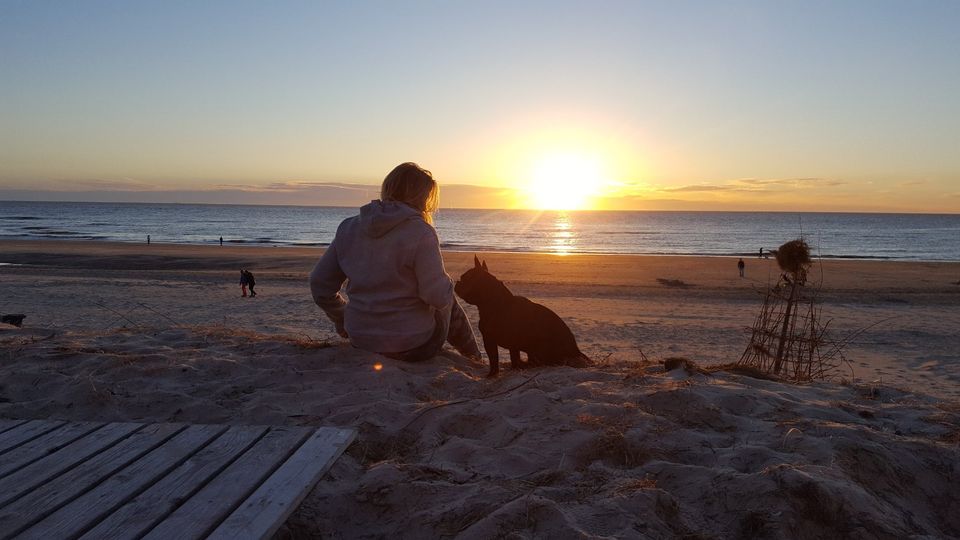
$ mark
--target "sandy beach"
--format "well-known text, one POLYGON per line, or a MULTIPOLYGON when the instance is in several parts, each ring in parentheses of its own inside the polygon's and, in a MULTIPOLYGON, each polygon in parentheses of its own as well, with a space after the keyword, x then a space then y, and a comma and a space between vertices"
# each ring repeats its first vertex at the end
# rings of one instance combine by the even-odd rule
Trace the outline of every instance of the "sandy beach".
MULTIPOLYGON (((0 329, 0 417, 344 426, 359 429, 359 438, 278 534, 282 537, 381 538, 533 538, 941 537, 960 536, 960 336, 960 263, 827 260, 816 265, 811 277, 822 284, 823 314, 836 338, 850 340, 843 352, 850 366, 828 381, 796 386, 730 372, 664 371, 663 359, 682 356, 703 367, 739 360, 765 290, 780 274, 773 259, 746 258, 746 277, 739 278, 735 258, 487 253, 479 255, 514 292, 551 307, 567 321, 585 353, 597 361, 597 367, 506 371, 496 380, 485 379, 486 367, 448 350, 428 363, 405 364, 354 349, 338 337, 310 297, 305 278, 323 249, 3 240, 0 257, 0 313, 26 313, 23 328, 0 329), (256 273, 258 297, 240 298, 239 268, 256 273)), ((473 253, 445 253, 446 270, 455 277, 472 266, 473 253)))

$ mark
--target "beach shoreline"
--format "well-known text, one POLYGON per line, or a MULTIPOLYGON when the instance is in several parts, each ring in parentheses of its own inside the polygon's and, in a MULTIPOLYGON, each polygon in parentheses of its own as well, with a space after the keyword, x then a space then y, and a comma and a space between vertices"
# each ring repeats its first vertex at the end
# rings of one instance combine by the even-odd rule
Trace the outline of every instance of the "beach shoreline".
MULTIPOLYGON (((89 245, 104 248, 114 247, 117 252, 137 251, 140 246, 153 248, 157 247, 173 249, 202 250, 213 248, 230 251, 234 249, 241 250, 281 250, 292 256, 300 250, 323 250, 329 247, 329 242, 300 244, 274 243, 262 243, 254 241, 226 240, 222 246, 215 240, 199 243, 152 241, 148 244, 144 241, 131 241, 43 238, 45 239, 12 239, 0 240, 0 247, 18 250, 23 254, 41 252, 51 248, 55 251, 71 250, 70 246, 80 246, 89 245)), ((594 251, 578 251, 550 250, 536 251, 483 248, 471 249, 467 247, 445 245, 442 241, 441 248, 445 254, 483 254, 576 257, 669 257, 692 258, 738 258, 764 260, 772 260, 775 254, 769 249, 765 249, 760 256, 757 251, 749 251, 725 253, 677 253, 661 252, 639 253, 625 253, 594 251)), ((882 262, 899 263, 938 264, 952 265, 960 263, 960 261, 947 259, 923 259, 874 256, 822 255, 814 257, 814 261, 882 262)))

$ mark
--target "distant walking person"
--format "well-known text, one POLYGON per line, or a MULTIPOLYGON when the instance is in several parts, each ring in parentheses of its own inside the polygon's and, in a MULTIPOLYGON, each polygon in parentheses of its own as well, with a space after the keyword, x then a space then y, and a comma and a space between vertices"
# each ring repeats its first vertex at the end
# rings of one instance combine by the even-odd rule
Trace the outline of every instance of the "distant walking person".
POLYGON ((759 249, 759 253, 758 258, 762 258, 763 256, 763 249, 761 246, 759 249))
POLYGON ((257 295, 254 289, 256 283, 254 276, 251 272, 247 270, 241 271, 245 274, 251 298, 257 295))
POLYGON ((739 275, 741 278, 744 277, 745 261, 741 258, 740 258, 737 264, 739 272, 739 275))
POLYGON ((240 282, 239 282, 242 292, 242 297, 247 297, 248 278, 245 270, 241 269, 240 272, 240 282))
POLYGON ((147 244, 150 245, 151 241, 150 235, 148 233, 147 238, 147 244))
POLYGON ((222 247, 223 245, 223 239, 222 235, 219 239, 220 246, 222 247))

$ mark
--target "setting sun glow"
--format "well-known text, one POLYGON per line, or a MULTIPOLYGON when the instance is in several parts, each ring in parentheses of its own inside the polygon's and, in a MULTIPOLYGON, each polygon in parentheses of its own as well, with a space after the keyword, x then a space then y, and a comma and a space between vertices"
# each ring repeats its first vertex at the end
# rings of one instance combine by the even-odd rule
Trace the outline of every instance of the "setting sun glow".
POLYGON ((569 210, 588 209, 592 207, 592 198, 598 195, 606 182, 602 166, 598 159, 587 156, 570 153, 557 153, 543 156, 533 163, 526 189, 529 207, 545 210, 569 210))

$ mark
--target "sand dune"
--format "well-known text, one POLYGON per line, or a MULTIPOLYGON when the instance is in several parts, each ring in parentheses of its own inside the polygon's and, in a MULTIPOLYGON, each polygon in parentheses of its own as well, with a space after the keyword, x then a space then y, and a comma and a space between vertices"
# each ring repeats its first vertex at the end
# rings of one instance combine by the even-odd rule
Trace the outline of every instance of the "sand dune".
POLYGON ((721 372, 706 376, 664 371, 661 365, 619 361, 584 370, 565 368, 509 373, 497 380, 484 379, 486 369, 451 352, 424 364, 403 364, 337 344, 235 331, 219 327, 189 327, 151 331, 67 332, 48 337, 25 330, 5 330, 1 414, 5 417, 353 426, 361 435, 285 528, 286 534, 356 538, 499 537, 578 538, 582 537, 665 538, 688 535, 708 537, 821 537, 902 538, 916 533, 940 537, 960 532, 960 498, 954 482, 960 473, 960 406, 889 388, 826 383, 797 386, 721 372))

